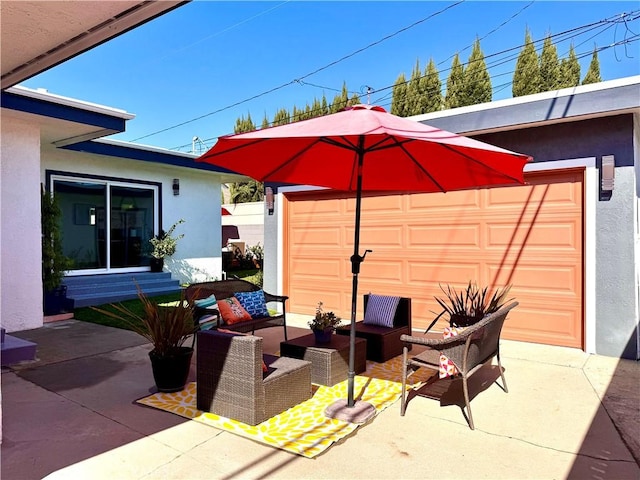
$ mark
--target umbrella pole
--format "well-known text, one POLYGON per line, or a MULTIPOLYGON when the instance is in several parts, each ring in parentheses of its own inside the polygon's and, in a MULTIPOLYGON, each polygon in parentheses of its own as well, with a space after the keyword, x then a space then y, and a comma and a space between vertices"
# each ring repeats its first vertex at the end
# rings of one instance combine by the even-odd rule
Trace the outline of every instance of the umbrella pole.
POLYGON ((352 285, 351 319, 348 376, 348 392, 346 404, 340 400, 329 406, 325 411, 326 416, 353 423, 364 423, 375 415, 376 411, 374 406, 369 403, 360 401, 355 402, 354 398, 355 378, 355 358, 356 322, 358 279, 361 264, 369 250, 362 256, 359 255, 359 245, 362 187, 363 153, 361 149, 358 159, 358 174, 357 179, 354 248, 354 253, 351 258, 353 280, 352 285))

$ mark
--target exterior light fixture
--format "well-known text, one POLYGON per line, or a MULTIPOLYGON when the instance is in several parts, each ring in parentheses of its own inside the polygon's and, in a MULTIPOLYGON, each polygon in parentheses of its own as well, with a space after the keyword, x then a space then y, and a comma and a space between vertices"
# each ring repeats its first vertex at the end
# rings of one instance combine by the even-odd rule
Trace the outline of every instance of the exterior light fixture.
POLYGON ((268 215, 273 215, 274 211, 274 192, 272 187, 266 187, 265 190, 265 203, 268 213, 268 215))
POLYGON ((608 193, 612 192, 614 188, 615 168, 615 159, 613 155, 607 155, 602 157, 601 172, 601 190, 608 193))
POLYGON ((172 187, 173 189, 173 194, 174 196, 178 196, 180 193, 180 183, 179 179, 175 178, 174 180, 173 178, 173 183, 172 187))

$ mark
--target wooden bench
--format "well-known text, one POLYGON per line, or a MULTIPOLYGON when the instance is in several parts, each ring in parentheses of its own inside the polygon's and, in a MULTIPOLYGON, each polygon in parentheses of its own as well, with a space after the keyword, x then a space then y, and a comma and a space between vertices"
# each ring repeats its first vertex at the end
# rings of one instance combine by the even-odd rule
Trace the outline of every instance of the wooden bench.
MULTIPOLYGON (((264 291, 264 296, 268 307, 271 302, 271 310, 275 309, 278 313, 272 316, 253 319, 229 325, 223 325, 219 312, 215 310, 194 307, 194 317, 199 318, 206 314, 213 314, 217 316, 215 328, 222 327, 226 329, 241 332, 253 332, 258 329, 276 326, 282 326, 284 330, 284 339, 287 340, 286 319, 286 302, 289 297, 276 295, 264 291)), ((262 290, 259 286, 241 279, 228 279, 218 281, 195 283, 188 286, 185 291, 185 297, 188 302, 193 304, 195 300, 206 298, 213 294, 218 301, 232 296, 237 292, 250 292, 262 290)))

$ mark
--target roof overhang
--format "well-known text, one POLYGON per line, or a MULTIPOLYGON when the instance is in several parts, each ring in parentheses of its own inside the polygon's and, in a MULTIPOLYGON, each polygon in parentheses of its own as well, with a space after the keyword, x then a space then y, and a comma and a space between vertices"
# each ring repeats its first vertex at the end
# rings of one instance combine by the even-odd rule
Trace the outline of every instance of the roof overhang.
POLYGON ((1 89, 6 89, 151 20, 188 2, 172 0, 152 1, 127 0, 111 1, 74 1, 0 1, 1 69, 1 89))
POLYGON ((640 75, 564 89, 441 111, 410 117, 412 119, 450 132, 467 135, 477 135, 502 131, 521 129, 623 114, 640 112, 640 75))
POLYGON ((122 110, 51 94, 43 90, 35 90, 17 86, 0 92, 0 104, 2 108, 2 121, 19 120, 39 127, 41 134, 41 143, 45 145, 49 144, 59 147, 125 131, 125 122, 135 116, 122 110))

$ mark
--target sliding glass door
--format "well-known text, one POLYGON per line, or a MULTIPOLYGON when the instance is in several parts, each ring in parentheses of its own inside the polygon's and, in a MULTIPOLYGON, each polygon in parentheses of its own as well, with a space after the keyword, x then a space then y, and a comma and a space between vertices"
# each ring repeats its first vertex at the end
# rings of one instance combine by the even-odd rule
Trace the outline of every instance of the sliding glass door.
POLYGON ((145 185, 103 180, 70 178, 62 176, 52 176, 53 192, 62 211, 63 250, 65 255, 74 260, 73 273, 90 273, 118 269, 122 271, 144 271, 149 264, 150 245, 149 240, 157 231, 157 221, 158 187, 154 185, 145 185))

